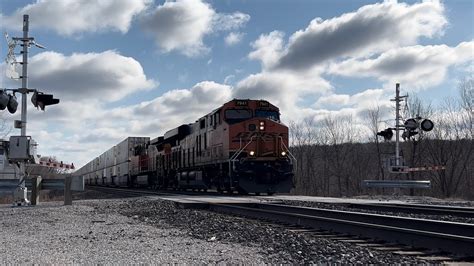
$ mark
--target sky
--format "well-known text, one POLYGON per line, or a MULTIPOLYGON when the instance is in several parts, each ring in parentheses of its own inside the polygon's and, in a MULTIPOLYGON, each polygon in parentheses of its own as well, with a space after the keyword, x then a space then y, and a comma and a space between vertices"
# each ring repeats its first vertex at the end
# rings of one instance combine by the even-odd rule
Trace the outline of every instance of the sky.
MULTIPOLYGON (((403 94, 414 95, 436 107, 446 98, 458 96, 457 85, 459 80, 472 75, 474 54, 474 2, 469 0, 437 1, 408 1, 258 0, 179 0, 175 1, 141 0, 0 0, 0 16, 1 30, 14 37, 22 36, 22 14, 30 14, 30 36, 47 49, 31 48, 29 56, 29 87, 51 94, 60 99, 60 104, 46 107, 45 111, 38 110, 28 101, 27 134, 38 142, 38 153, 81 166, 129 136, 147 136, 154 138, 183 123, 190 123, 233 98, 265 99, 280 107, 283 123, 312 119, 316 123, 328 115, 335 116, 351 115, 357 124, 364 126, 364 112, 377 106, 385 110, 392 110, 395 83, 400 82, 403 94)), ((21 88, 21 82, 5 76, 7 65, 4 61, 8 52, 7 42, 4 38, 0 42, 1 65, 0 88, 21 88)), ((20 113, 0 112, 7 125, 20 118, 20 113)), ((11 129, 9 135, 20 135, 19 129, 11 129)), ((19 45, 15 50, 21 63, 19 45)))

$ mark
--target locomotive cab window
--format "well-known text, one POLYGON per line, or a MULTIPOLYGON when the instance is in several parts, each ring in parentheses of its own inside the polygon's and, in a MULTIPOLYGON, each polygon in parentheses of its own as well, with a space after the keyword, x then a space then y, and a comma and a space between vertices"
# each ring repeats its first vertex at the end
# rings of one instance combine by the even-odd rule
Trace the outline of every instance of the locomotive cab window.
POLYGON ((255 116, 257 117, 266 118, 279 122, 280 120, 279 116, 279 112, 278 111, 264 110, 257 109, 255 112, 255 116))
POLYGON ((225 112, 225 120, 230 124, 239 122, 252 118, 252 111, 249 109, 227 109, 225 112))

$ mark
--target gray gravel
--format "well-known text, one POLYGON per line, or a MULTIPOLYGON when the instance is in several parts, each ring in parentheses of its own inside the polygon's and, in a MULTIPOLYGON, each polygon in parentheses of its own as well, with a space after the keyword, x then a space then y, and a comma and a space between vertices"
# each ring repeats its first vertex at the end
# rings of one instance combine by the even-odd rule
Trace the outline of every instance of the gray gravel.
POLYGON ((140 198, 75 201, 73 206, 61 206, 61 202, 51 203, 43 203, 36 207, 13 208, 6 206, 0 206, 0 219, 2 226, 0 237, 3 243, 0 247, 0 263, 17 264, 21 263, 58 264, 72 263, 89 264, 134 264, 139 263, 228 264, 261 264, 265 263, 280 264, 336 263, 391 264, 415 264, 432 263, 409 256, 403 256, 371 249, 322 237, 294 232, 285 227, 237 217, 201 210, 175 208, 173 203, 152 197, 140 198))
POLYGON ((413 218, 424 219, 436 220, 456 222, 463 223, 470 223, 474 224, 474 218, 461 217, 449 215, 438 215, 418 214, 402 212, 392 212, 382 211, 370 210, 359 208, 349 207, 344 204, 337 204, 317 202, 284 200, 286 201, 278 201, 279 204, 316 208, 336 210, 346 211, 350 211, 366 213, 380 214, 387 215, 413 218))
POLYGON ((186 264, 233 263, 240 264, 263 263, 264 260, 257 247, 244 246, 237 243, 223 243, 219 241, 208 241, 190 236, 184 231, 176 229, 166 225, 144 223, 135 216, 128 217, 119 213, 126 211, 122 208, 135 202, 140 206, 148 201, 109 200, 97 201, 87 201, 75 202, 73 206, 61 206, 61 203, 41 203, 41 206, 33 207, 12 208, 6 205, 0 207, 0 221, 2 229, 0 235, 2 242, 0 246, 0 264, 64 264, 69 263, 92 264, 182 263, 186 264))
POLYGON ((259 247, 258 251, 264 258, 265 263, 279 264, 338 263, 389 264, 398 263, 416 264, 428 262, 413 257, 397 255, 389 252, 381 252, 367 248, 318 236, 292 232, 287 228, 276 225, 264 223, 260 221, 225 215, 204 210, 184 209, 176 209, 173 203, 160 200, 153 200, 147 198, 123 202, 119 208, 121 213, 128 216, 134 217, 148 224, 161 226, 166 224, 173 228, 178 228, 195 238, 207 241, 213 241, 230 244, 239 244, 253 248, 259 247))

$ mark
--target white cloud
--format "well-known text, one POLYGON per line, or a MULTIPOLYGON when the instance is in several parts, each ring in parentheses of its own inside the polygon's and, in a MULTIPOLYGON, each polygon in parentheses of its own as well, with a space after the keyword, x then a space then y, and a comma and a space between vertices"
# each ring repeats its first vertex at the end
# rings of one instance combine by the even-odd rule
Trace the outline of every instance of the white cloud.
POLYGON ((0 20, 5 27, 17 30, 21 30, 23 18, 23 14, 29 14, 31 23, 30 24, 31 28, 51 29, 62 35, 68 36, 79 33, 104 31, 108 30, 117 31, 124 33, 128 31, 131 23, 134 17, 141 12, 146 9, 150 0, 136 0, 132 1, 126 0, 103 0, 99 2, 87 0, 37 0, 36 2, 27 5, 17 10, 12 15, 0 14, 0 20))
POLYGON ((450 47, 446 45, 434 45, 422 46, 420 45, 396 48, 383 53, 375 58, 362 60, 356 59, 351 59, 338 63, 333 64, 329 69, 329 73, 346 76, 356 76, 375 77, 389 84, 393 84, 400 82, 414 88, 427 88, 438 85, 445 80, 448 68, 454 65, 472 62, 474 59, 474 41, 460 43, 455 47, 450 47))
POLYGON ((222 30, 233 30, 244 26, 250 18, 249 15, 238 12, 231 14, 218 13, 213 9, 211 5, 200 0, 179 0, 175 1, 168 1, 157 7, 142 18, 142 23, 144 30, 152 35, 155 39, 156 43, 163 52, 178 51, 189 57, 193 57, 205 54, 209 52, 209 48, 203 42, 204 37, 214 32, 222 30))
POLYGON ((245 34, 240 32, 231 32, 226 36, 224 40, 225 40, 225 44, 228 46, 232 46, 237 44, 241 42, 245 34))
POLYGON ((331 89, 331 85, 325 80, 318 75, 313 73, 303 75, 295 75, 291 73, 283 71, 276 71, 274 72, 264 72, 251 75, 237 83, 236 88, 232 91, 235 98, 265 99, 268 100, 280 108, 285 118, 290 118, 296 116, 301 115, 300 110, 299 103, 306 96, 311 96, 320 95, 326 93, 331 89))
POLYGON ((261 60, 262 66, 265 68, 275 65, 278 61, 280 57, 283 47, 283 41, 284 33, 279 31, 274 31, 268 34, 264 34, 260 35, 258 39, 250 45, 255 49, 247 56, 251 59, 261 60))
POLYGON ((367 77, 379 79, 392 87, 395 82, 403 81, 412 86, 425 85, 435 85, 445 79, 446 70, 450 65, 461 64, 472 60, 472 45, 463 43, 454 48, 416 45, 421 37, 432 38, 442 35, 447 22, 443 5, 437 1, 408 4, 389 1, 361 7, 355 11, 325 20, 316 17, 307 27, 292 34, 286 44, 283 32, 275 31, 261 35, 255 42, 251 43, 252 49, 247 58, 261 61, 263 72, 251 75, 237 84, 234 94, 249 97, 255 96, 269 98, 282 108, 283 114, 287 113, 290 119, 297 119, 308 116, 323 117, 328 114, 337 115, 351 115, 359 122, 364 112, 377 104, 386 110, 390 105, 389 98, 392 94, 392 90, 380 89, 367 89, 353 95, 337 93, 342 88, 334 88, 326 79, 332 79, 336 74, 352 77, 367 77), (315 96, 320 96, 311 107, 305 107, 315 96))
POLYGON ((349 95, 333 94, 332 95, 328 95, 322 96, 319 98, 315 104, 317 107, 329 105, 343 106, 348 104, 349 103, 350 97, 349 95))
POLYGON ((163 123, 163 127, 170 129, 171 128, 177 126, 181 123, 188 123, 192 122, 201 115, 211 111, 230 99, 231 99, 231 86, 221 84, 211 81, 203 81, 195 85, 189 89, 178 89, 165 92, 162 96, 158 97, 151 101, 142 103, 140 105, 133 107, 133 114, 140 116, 155 116, 158 112, 160 115, 159 120, 163 123))
POLYGON ((213 28, 216 30, 220 30, 225 31, 238 29, 245 26, 245 25, 250 19, 250 15, 239 12, 235 12, 235 13, 228 14, 224 13, 216 13, 214 17, 213 18, 213 28))
POLYGON ((343 57, 352 56, 364 57, 379 52, 405 45, 415 44, 420 37, 431 37, 442 34, 447 21, 444 14, 444 6, 438 2, 424 2, 411 5, 391 1, 363 6, 355 12, 347 13, 337 17, 325 20, 317 18, 312 21, 306 29, 295 32, 290 38, 286 47, 282 48, 282 36, 278 34, 262 35, 254 45, 255 51, 250 54, 250 58, 261 59, 265 67, 280 68, 294 70, 304 70, 323 63, 328 60, 332 60, 343 57))
POLYGON ((29 83, 30 87, 54 94, 64 100, 73 100, 77 101, 101 98, 105 101, 113 101, 118 100, 130 94, 138 91, 150 89, 157 85, 153 80, 147 79, 139 62, 132 58, 123 56, 116 52, 111 50, 100 53, 76 53, 69 56, 54 52, 44 52, 31 57, 29 63, 29 83))

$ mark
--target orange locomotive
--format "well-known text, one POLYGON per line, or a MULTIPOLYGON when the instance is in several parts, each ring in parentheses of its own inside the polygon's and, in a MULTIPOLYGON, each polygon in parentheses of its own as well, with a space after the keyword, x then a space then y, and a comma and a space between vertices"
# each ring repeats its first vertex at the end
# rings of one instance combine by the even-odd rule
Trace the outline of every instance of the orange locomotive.
POLYGON ((167 132, 162 136, 154 139, 144 145, 135 147, 135 155, 131 160, 132 167, 131 176, 132 185, 146 185, 160 188, 207 189, 214 188, 220 191, 232 191, 236 190, 242 193, 262 193, 289 192, 292 186, 293 172, 293 158, 288 149, 288 127, 280 122, 279 109, 265 100, 246 100, 234 99, 191 124, 182 125, 167 132))

